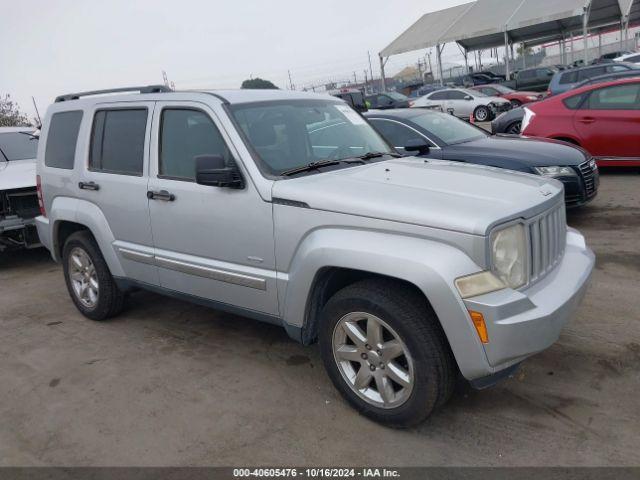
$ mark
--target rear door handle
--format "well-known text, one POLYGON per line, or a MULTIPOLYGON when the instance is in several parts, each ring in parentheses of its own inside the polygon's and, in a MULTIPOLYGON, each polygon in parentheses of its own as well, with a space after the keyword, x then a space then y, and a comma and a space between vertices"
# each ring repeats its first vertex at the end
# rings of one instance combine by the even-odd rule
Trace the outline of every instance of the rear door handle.
POLYGON ((593 123, 597 120, 593 117, 580 117, 578 121, 582 123, 589 124, 593 123))
POLYGON ((99 185, 92 181, 88 182, 80 182, 79 181, 78 186, 80 189, 96 191, 100 189, 99 185))
POLYGON ((148 191, 147 194, 147 198, 149 199, 165 201, 175 201, 175 195, 168 192, 169 191, 163 190, 159 190, 161 191, 148 191))

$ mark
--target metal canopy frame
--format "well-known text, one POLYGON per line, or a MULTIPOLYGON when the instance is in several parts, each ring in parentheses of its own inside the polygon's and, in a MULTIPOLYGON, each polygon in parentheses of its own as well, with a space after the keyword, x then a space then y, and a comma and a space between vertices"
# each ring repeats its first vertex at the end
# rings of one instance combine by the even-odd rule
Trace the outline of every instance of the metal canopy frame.
POLYGON ((504 46, 507 79, 511 76, 511 64, 509 53, 515 43, 523 43, 530 47, 557 40, 562 47, 567 39, 577 33, 583 36, 584 43, 583 56, 586 64, 588 54, 587 41, 589 30, 619 25, 627 40, 629 25, 640 22, 640 0, 475 0, 477 1, 424 15, 379 53, 383 86, 385 85, 384 66, 389 56, 435 46, 439 79, 442 85, 442 52, 446 43, 455 42, 461 50, 465 59, 465 66, 468 73, 468 52, 504 46))

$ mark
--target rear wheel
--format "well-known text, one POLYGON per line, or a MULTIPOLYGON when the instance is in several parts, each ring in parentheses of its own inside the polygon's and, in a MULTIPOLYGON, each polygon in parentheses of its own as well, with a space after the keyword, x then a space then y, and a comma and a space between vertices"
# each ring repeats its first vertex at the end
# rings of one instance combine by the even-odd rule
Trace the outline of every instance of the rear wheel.
POLYGON ((124 302, 124 294, 116 285, 105 261, 92 235, 87 231, 80 231, 69 236, 63 248, 63 265, 66 284, 70 295, 78 310, 85 316, 94 320, 103 320, 118 314, 122 310, 124 302))
POLYGON ((383 280, 365 280, 346 287, 331 298, 322 311, 320 345, 324 365, 335 386, 349 403, 361 413, 374 420, 390 426, 403 427, 415 425, 427 418, 433 409, 447 401, 453 390, 457 372, 452 354, 434 312, 421 295, 396 282, 383 280))
POLYGON ((474 113, 474 117, 475 121, 480 122, 485 122, 489 120, 491 115, 491 113, 488 107, 484 106, 480 106, 475 109, 474 113))

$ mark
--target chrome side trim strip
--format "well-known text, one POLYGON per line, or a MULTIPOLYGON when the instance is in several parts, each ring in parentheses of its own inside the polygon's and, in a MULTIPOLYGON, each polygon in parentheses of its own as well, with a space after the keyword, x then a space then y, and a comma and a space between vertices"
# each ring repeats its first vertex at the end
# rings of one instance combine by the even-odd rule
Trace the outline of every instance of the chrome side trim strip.
POLYGON ((128 249, 120 247, 118 247, 119 252, 121 253, 123 257, 129 260, 152 265, 155 265, 154 257, 152 254, 148 254, 128 249))
POLYGON ((157 266, 166 268, 188 274, 202 277, 233 284, 266 291, 266 280, 262 278, 211 268, 162 257, 155 256, 155 262, 157 266))

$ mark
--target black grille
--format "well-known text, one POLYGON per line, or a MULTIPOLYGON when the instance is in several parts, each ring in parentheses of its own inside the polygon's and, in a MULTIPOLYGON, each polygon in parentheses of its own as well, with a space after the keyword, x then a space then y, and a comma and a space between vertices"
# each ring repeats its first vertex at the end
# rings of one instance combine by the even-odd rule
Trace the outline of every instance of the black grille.
POLYGON ((39 215, 39 208, 36 189, 27 189, 12 190, 4 193, 3 204, 3 213, 6 215, 14 215, 24 219, 30 219, 39 215))
POLYGON ((596 193, 597 184, 596 186, 596 173, 594 169, 591 165, 592 160, 591 159, 579 165, 579 169, 582 176, 585 187, 585 193, 588 199, 596 193))

